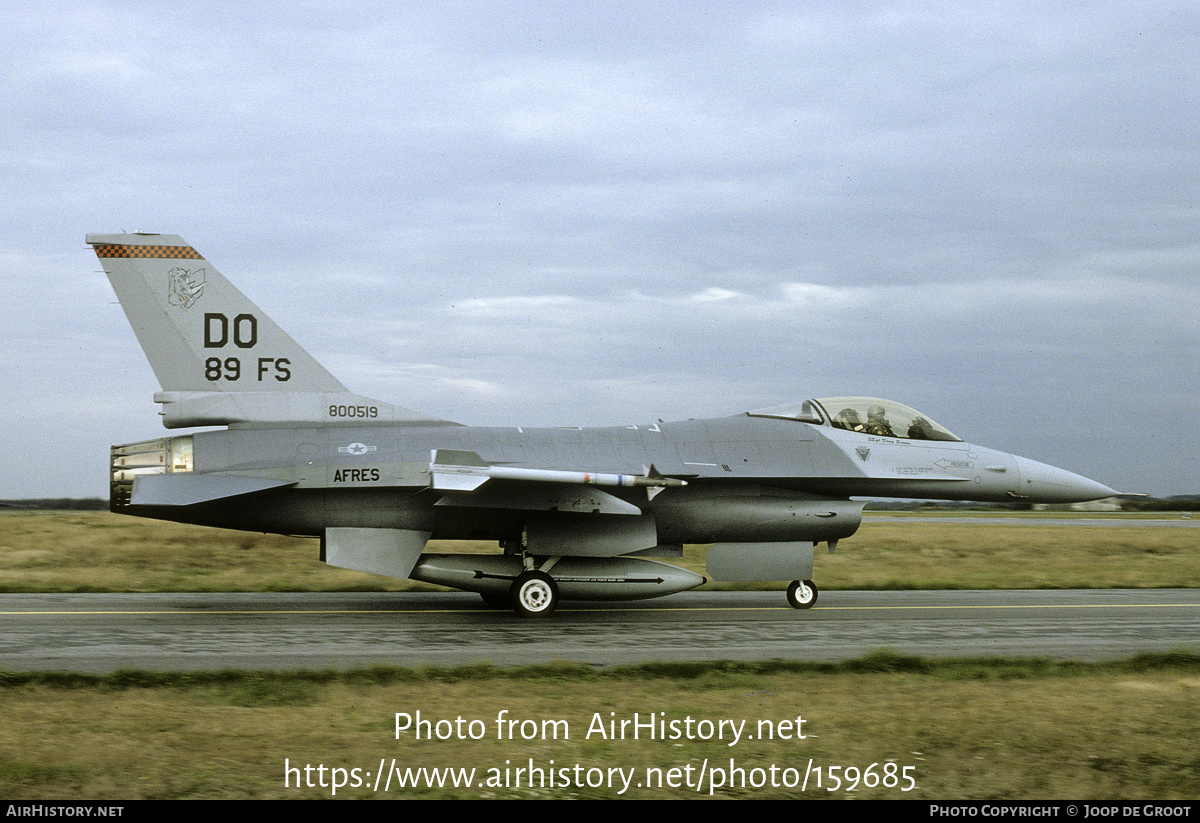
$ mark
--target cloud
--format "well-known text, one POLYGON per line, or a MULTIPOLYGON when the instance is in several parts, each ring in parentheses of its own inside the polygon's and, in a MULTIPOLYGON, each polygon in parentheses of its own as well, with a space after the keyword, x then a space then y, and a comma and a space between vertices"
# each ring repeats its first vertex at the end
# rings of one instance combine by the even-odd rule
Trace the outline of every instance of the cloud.
POLYGON ((6 416, 26 422, 0 446, 22 454, 26 439, 51 444, 37 468, 0 474, 0 497, 81 488, 102 494, 107 443, 155 434, 152 377, 81 238, 86 231, 154 229, 182 233, 356 390, 466 422, 581 424, 724 413, 818 394, 890 394, 964 434, 995 435, 997 445, 1065 464, 1124 486, 1194 491, 1174 433, 1132 423, 1161 408, 1180 421, 1197 416, 1197 289, 1195 91, 1200 18, 1183 2, 930 9, 918 3, 710 5, 367 4, 355 14, 308 3, 259 6, 82 0, 14 10, 1 34, 8 86, 0 110, 10 127, 0 158, 0 195, 11 220, 0 231, 0 276, 11 285, 3 353, 13 391, 6 416), (72 470, 89 453, 99 470, 72 470))

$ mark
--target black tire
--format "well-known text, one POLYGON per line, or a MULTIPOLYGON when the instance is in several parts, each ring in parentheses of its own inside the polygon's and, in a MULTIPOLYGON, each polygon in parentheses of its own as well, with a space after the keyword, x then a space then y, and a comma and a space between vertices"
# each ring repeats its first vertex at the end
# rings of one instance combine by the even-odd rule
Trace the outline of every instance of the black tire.
POLYGON ((547 617, 555 611, 558 603, 558 591, 556 583, 549 575, 539 571, 524 571, 515 579, 510 590, 510 598, 514 609, 518 615, 525 617, 547 617))
POLYGON ((481 593, 480 595, 484 603, 491 608, 508 608, 512 605, 509 595, 499 595, 488 593, 481 593))
POLYGON ((807 609, 812 607, 818 599, 818 589, 810 579, 803 581, 792 581, 787 590, 787 600, 794 609, 807 609))

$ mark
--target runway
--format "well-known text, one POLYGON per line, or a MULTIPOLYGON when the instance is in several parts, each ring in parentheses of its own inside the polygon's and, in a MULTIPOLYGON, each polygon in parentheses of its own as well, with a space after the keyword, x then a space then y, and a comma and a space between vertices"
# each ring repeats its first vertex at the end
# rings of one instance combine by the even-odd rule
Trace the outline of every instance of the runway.
POLYGON ((1087 661, 1122 658, 1144 651, 1200 650, 1200 589, 1157 590, 822 592, 814 609, 799 612, 786 606, 783 592, 689 592, 653 601, 610 604, 564 604, 552 618, 533 620, 486 608, 476 595, 462 593, 106 594, 0 594, 0 613, 7 628, 0 640, 0 671, 54 670, 102 673, 129 668, 167 670, 359 668, 377 664, 454 666, 485 662, 504 667, 562 660, 602 666, 658 660, 690 661, 791 659, 825 661, 855 658, 878 648, 928 656, 1029 656, 1087 661))
POLYGON ((1018 515, 998 516, 961 516, 877 515, 864 513, 863 523, 917 523, 955 525, 1050 526, 1108 528, 1200 528, 1200 520, 1180 517, 1171 519, 1157 518, 1129 518, 1125 517, 1091 518, 1031 517, 1018 515))

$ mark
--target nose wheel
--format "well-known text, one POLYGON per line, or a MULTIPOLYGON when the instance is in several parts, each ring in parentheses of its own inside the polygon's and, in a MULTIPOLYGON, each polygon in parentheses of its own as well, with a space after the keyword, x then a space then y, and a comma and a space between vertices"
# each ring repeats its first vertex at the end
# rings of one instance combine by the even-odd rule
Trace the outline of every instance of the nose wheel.
POLYGON ((792 581, 787 590, 787 600, 792 607, 798 609, 808 609, 814 605, 818 597, 818 589, 811 580, 800 581, 792 581))
POLYGON ((520 574, 514 581, 510 590, 510 598, 517 614, 524 617, 546 617, 553 613, 558 604, 558 588, 553 579, 546 573, 536 570, 528 570, 520 574))

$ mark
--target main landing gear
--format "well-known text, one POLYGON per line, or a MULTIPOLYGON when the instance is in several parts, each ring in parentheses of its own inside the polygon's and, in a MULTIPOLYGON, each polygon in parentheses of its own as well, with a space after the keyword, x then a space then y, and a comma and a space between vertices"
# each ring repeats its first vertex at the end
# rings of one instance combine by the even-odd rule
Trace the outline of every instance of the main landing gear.
POLYGON ((545 572, 537 570, 528 570, 521 573, 512 584, 509 597, 514 609, 518 615, 525 617, 547 617, 555 611, 558 603, 558 587, 554 580, 545 572))
POLYGON ((814 605, 818 597, 818 589, 811 580, 800 581, 792 581, 787 590, 787 600, 792 607, 798 609, 808 609, 814 605))
POLYGON ((546 572, 534 570, 526 570, 516 577, 505 595, 486 593, 480 595, 486 605, 492 608, 512 608, 520 617, 546 617, 552 614, 557 607, 559 598, 558 585, 546 572))

